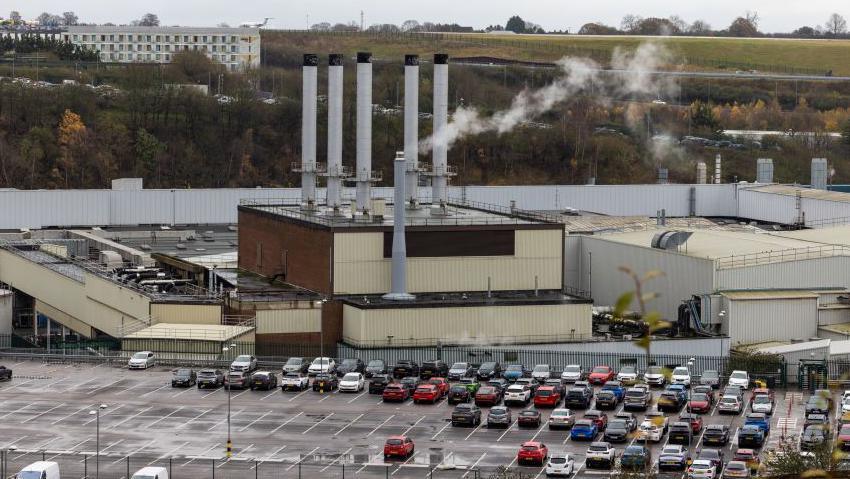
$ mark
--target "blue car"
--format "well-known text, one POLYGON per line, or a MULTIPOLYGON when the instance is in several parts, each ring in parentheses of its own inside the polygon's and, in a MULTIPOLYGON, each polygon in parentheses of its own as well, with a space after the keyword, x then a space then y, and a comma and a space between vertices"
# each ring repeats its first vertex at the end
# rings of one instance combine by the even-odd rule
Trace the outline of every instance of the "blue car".
POLYGON ((598 432, 598 429, 596 425, 592 420, 582 419, 576 421, 571 430, 570 435, 570 440, 593 440, 596 436, 598 432))
POLYGON ((770 431, 770 421, 764 413, 749 413, 746 418, 744 425, 755 425, 759 427, 767 436, 770 431))
POLYGON ((672 384, 667 386, 666 391, 673 391, 678 394, 680 398, 680 402, 684 404, 687 402, 687 392, 685 386, 681 384, 672 384))
POLYGON ((650 453, 649 449, 644 446, 633 445, 626 447, 622 455, 620 461, 621 468, 629 470, 643 470, 648 469, 651 463, 650 453))
POLYGON ((512 382, 524 377, 526 373, 525 367, 520 364, 512 364, 507 366, 503 372, 502 377, 507 380, 512 382))
POLYGON ((602 388, 603 391, 612 391, 615 395, 619 403, 624 399, 625 389, 620 381, 607 381, 602 388))

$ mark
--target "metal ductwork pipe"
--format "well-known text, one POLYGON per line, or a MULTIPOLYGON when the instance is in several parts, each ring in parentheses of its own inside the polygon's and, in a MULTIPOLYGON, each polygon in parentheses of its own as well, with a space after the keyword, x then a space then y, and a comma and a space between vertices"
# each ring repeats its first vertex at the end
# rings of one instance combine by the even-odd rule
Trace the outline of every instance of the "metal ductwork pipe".
POLYGON ((316 205, 316 149, 317 137, 316 133, 317 127, 317 84, 318 56, 314 54, 305 54, 303 58, 302 79, 303 90, 302 95, 302 125, 301 198, 302 206, 310 208, 316 205))
POLYGON ((356 151, 356 211, 367 213, 371 208, 372 152, 372 72, 371 53, 365 52, 357 52, 357 72, 356 151))
POLYGON ((419 55, 405 55, 404 84, 404 154, 407 165, 406 196, 407 206, 416 208, 418 202, 418 186, 419 180, 418 157, 418 125, 419 103, 419 55))
POLYGON ((327 152, 327 206, 336 210, 341 209, 341 196, 343 171, 342 162, 342 143, 343 139, 342 124, 343 89, 343 54, 330 54, 329 59, 328 84, 328 129, 327 152))
POLYGON ((447 161, 447 133, 446 129, 448 118, 448 54, 434 54, 434 63, 433 106, 433 146, 432 151, 433 155, 432 166, 432 204, 443 206, 447 201, 448 166, 447 161))
POLYGON ((392 269, 391 292, 383 296, 384 299, 400 301, 407 300, 413 300, 414 296, 407 292, 406 279, 406 258, 405 221, 405 186, 407 169, 404 152, 397 152, 394 164, 393 240, 392 245, 392 269))

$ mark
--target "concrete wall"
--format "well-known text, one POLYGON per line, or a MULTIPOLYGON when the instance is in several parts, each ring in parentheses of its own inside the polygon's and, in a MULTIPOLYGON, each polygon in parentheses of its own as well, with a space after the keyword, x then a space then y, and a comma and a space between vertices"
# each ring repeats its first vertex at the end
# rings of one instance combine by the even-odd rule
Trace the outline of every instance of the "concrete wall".
POLYGON ((12 291, 8 290, 0 289, 0 335, 6 335, 11 334, 12 330, 13 309, 14 297, 12 291))
POLYGON ((321 308, 311 308, 308 309, 257 310, 256 314, 256 331, 257 335, 268 334, 297 333, 316 333, 320 331, 321 325, 321 308))
POLYGON ((727 298, 725 305, 727 313, 725 322, 722 327, 722 332, 730 337, 734 344, 750 344, 769 341, 784 341, 794 339, 806 339, 817 336, 817 297, 799 298, 755 300, 731 300, 727 298))
MULTIPOLYGON (((539 289, 560 289, 562 278, 562 230, 517 230, 515 236, 515 256, 475 256, 432 258, 409 258, 407 273, 408 288, 412 293, 425 292, 486 291, 489 277, 492 290, 529 290, 534 288, 536 275, 539 289)), ((334 293, 339 294, 376 294, 388 292, 391 286, 391 260, 383 256, 384 232, 338 233, 334 235, 334 293)))
POLYGON ((221 324, 222 314, 221 304, 188 304, 158 303, 150 305, 151 317, 152 323, 195 324, 207 324, 216 325, 221 324))
POLYGON ((75 333, 83 337, 88 338, 93 337, 93 332, 91 326, 40 300, 36 300, 35 307, 37 314, 41 314, 64 326, 75 333))
POLYGON ((500 342, 509 343, 526 341, 530 338, 536 338, 535 342, 556 341, 573 335, 578 338, 591 335, 591 304, 566 304, 562 305, 495 306, 444 307, 440 308, 415 307, 390 309, 359 309, 349 305, 343 305, 343 341, 353 345, 387 344, 387 336, 393 336, 397 342, 413 338, 435 344, 439 340, 447 343, 466 342, 495 343, 500 342))

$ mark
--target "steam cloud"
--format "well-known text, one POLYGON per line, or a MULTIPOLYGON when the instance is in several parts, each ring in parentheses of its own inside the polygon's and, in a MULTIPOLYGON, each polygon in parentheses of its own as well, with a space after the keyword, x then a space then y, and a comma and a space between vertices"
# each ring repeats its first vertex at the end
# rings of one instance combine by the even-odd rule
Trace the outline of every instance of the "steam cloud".
MULTIPOLYGON (((643 43, 633 52, 625 52, 618 48, 614 50, 611 63, 614 73, 603 75, 602 67, 590 59, 565 57, 557 62, 562 75, 549 85, 534 90, 524 89, 512 100, 511 107, 484 118, 476 108, 459 106, 455 111, 446 127, 445 137, 448 148, 463 137, 489 132, 506 133, 520 125, 549 111, 559 104, 579 94, 591 86, 602 96, 645 94, 658 96, 675 92, 677 87, 671 79, 653 74, 663 65, 669 63, 670 54, 661 44, 643 43)), ((420 151, 427 152, 432 150, 436 134, 420 141, 420 151)))

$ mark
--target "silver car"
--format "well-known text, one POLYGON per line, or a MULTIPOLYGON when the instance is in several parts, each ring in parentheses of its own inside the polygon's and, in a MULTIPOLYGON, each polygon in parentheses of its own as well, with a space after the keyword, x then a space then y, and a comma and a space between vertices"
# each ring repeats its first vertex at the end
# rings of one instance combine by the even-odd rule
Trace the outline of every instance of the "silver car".
POLYGON ((155 356, 153 352, 149 351, 136 352, 129 360, 128 363, 128 369, 147 369, 151 367, 155 366, 155 356))
POLYGON ((548 427, 550 430, 562 428, 570 428, 575 424, 576 416, 571 410, 564 408, 555 408, 552 412, 548 420, 548 427))

